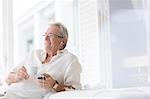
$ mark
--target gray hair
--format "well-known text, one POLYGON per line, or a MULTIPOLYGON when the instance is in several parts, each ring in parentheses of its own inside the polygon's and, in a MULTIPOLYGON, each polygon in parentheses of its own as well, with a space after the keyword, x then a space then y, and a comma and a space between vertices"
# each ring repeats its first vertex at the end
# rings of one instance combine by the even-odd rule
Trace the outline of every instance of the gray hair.
POLYGON ((67 41, 68 37, 68 30, 67 29, 62 23, 58 22, 56 22, 48 24, 51 26, 55 26, 60 27, 58 28, 62 31, 61 32, 62 37, 66 39, 67 41))
POLYGON ((62 23, 58 22, 56 22, 48 24, 51 26, 57 26, 61 31, 61 35, 63 39, 64 37, 64 41, 63 50, 65 48, 68 40, 68 30, 67 29, 62 23))

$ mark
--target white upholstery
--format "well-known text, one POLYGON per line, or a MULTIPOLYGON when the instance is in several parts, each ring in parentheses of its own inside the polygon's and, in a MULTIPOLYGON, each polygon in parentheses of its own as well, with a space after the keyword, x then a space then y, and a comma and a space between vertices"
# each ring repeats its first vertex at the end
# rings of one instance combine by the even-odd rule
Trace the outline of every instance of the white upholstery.
POLYGON ((150 87, 147 87, 143 88, 130 88, 116 89, 112 89, 108 90, 110 89, 105 90, 107 89, 91 90, 86 90, 74 91, 70 91, 57 93, 53 95, 50 96, 49 99, 150 99, 150 87))

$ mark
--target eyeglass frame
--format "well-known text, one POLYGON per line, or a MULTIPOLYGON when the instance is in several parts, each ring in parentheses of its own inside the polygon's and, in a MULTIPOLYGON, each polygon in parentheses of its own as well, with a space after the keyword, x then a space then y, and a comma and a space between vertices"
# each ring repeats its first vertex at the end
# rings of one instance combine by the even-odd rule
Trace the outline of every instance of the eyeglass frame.
POLYGON ((56 36, 58 38, 66 38, 63 36, 61 36, 54 33, 45 34, 47 33, 43 34, 43 36, 48 36, 50 38, 52 36, 56 36))

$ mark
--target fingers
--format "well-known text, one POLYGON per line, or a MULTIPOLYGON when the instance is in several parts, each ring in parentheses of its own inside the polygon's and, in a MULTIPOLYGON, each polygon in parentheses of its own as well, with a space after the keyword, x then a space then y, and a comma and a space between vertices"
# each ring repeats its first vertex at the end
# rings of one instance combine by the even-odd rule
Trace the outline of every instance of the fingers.
POLYGON ((53 79, 49 74, 45 73, 43 74, 46 79, 50 79, 53 80, 53 79))
POLYGON ((52 87, 55 82, 55 81, 49 74, 43 73, 45 74, 41 74, 45 77, 45 80, 41 79, 40 78, 39 82, 42 88, 47 89, 52 88, 52 87))
POLYGON ((17 74, 18 78, 23 79, 28 79, 29 77, 29 76, 25 67, 24 66, 18 70, 17 74))
POLYGON ((16 78, 16 74, 14 73, 9 73, 8 77, 6 78, 6 82, 9 84, 14 83, 20 80, 16 78))
POLYGON ((47 79, 43 80, 45 79, 41 79, 37 81, 41 84, 50 84, 51 80, 49 79, 47 79))
POLYGON ((22 66, 21 70, 24 70, 22 71, 27 72, 26 68, 23 66, 22 66))
POLYGON ((46 79, 51 78, 51 76, 49 74, 45 73, 43 74, 46 79))
POLYGON ((50 88, 50 85, 48 80, 39 80, 39 81, 41 88, 48 89, 50 88))

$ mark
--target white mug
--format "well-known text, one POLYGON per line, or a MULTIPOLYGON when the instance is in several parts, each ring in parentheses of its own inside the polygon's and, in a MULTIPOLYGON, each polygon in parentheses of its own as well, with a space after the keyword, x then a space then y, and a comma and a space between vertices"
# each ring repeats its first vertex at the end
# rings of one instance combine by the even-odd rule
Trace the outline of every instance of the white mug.
POLYGON ((31 76, 34 76, 37 72, 37 67, 35 66, 29 66, 25 69, 27 69, 27 73, 31 76))

